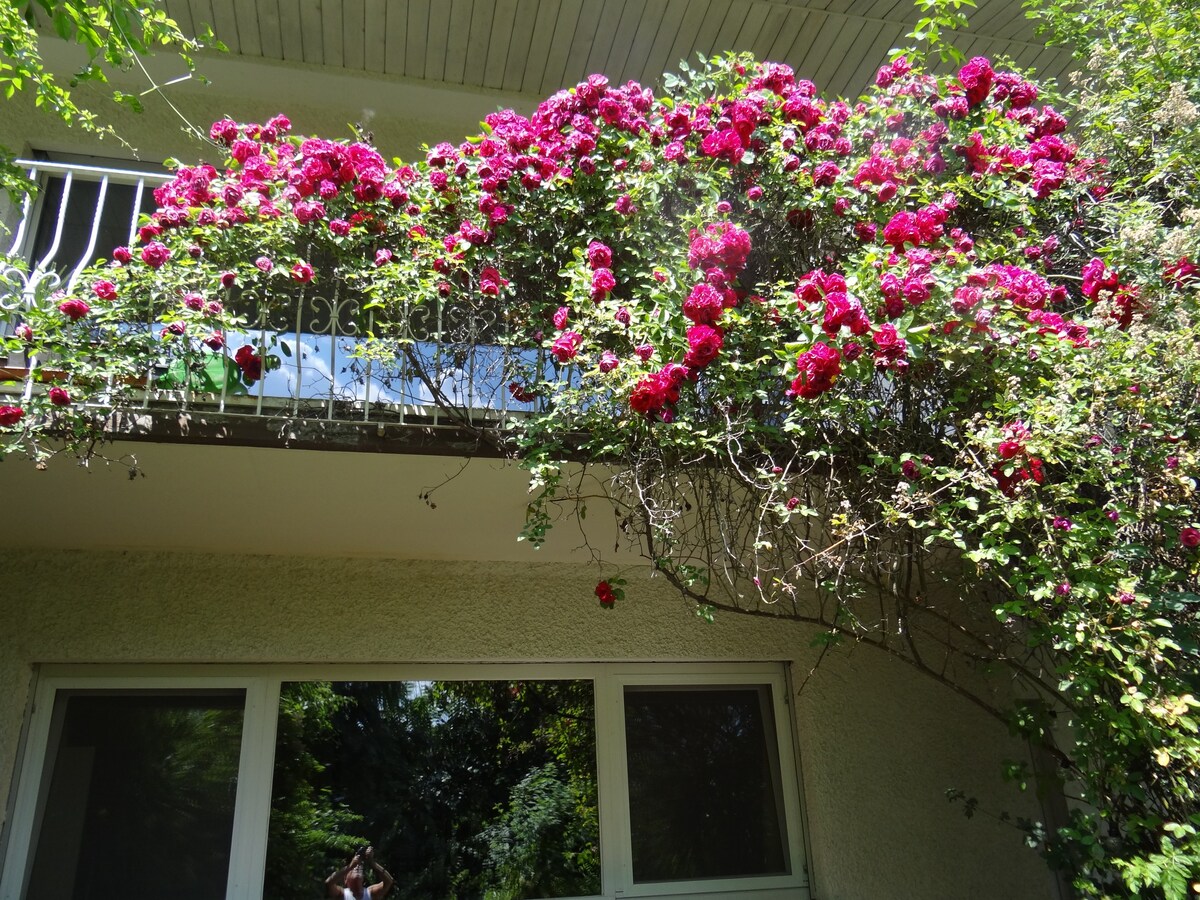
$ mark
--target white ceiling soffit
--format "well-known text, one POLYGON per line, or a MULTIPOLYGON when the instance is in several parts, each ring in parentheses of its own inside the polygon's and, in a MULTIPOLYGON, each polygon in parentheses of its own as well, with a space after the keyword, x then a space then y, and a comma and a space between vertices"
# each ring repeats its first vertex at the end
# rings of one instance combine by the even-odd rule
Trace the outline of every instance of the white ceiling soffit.
MULTIPOLYGON (((543 97, 601 71, 617 84, 632 79, 653 86, 680 61, 733 49, 791 65, 800 75, 813 80, 826 95, 855 96, 866 87, 891 48, 901 45, 918 14, 911 0, 166 0, 166 8, 186 32, 208 23, 234 54, 479 88, 543 97)), ((959 44, 967 55, 1008 56, 1024 67, 1035 67, 1043 78, 1061 76, 1070 64, 1068 53, 1044 49, 1017 0, 977 0, 970 31, 959 44)))

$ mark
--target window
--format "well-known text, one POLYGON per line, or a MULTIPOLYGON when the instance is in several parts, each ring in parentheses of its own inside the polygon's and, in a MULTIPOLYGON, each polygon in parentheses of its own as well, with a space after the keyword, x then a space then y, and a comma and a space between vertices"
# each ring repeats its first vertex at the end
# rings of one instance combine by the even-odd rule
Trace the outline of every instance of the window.
POLYGON ((85 266, 101 258, 110 258, 114 246, 130 244, 136 233, 139 215, 154 212, 153 190, 168 177, 161 167, 89 157, 70 157, 40 153, 37 160, 23 161, 42 186, 16 237, 12 251, 43 271, 57 273, 64 283, 85 266))
POLYGON ((6 840, 0 900, 24 900, 43 895, 92 899, 167 892, 186 898, 288 898, 324 896, 324 878, 367 841, 398 882, 394 895, 485 898, 595 897, 807 897, 799 802, 782 667, 770 665, 480 665, 470 666, 224 667, 219 677, 194 668, 140 667, 116 672, 89 667, 51 668, 40 676, 6 840))

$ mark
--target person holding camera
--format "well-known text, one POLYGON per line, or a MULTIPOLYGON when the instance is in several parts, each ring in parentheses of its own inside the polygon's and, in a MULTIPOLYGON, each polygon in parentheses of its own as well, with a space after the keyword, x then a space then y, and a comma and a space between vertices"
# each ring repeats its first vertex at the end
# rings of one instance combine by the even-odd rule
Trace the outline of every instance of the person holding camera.
POLYGON ((333 872, 326 880, 327 896, 339 900, 382 900, 390 891, 393 884, 393 878, 374 858, 373 846, 364 848, 359 848, 346 866, 333 872), (378 876, 380 880, 368 887, 364 885, 365 866, 370 866, 378 876))

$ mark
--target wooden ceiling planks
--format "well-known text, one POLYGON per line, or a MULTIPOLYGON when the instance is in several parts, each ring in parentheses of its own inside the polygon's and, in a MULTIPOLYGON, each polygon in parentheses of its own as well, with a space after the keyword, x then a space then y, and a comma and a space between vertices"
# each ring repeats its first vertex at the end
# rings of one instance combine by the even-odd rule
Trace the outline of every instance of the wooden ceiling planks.
POLYGON ((343 38, 342 42, 344 63, 345 68, 357 71, 365 71, 365 0, 343 0, 343 38))
MULTIPOLYGON (((501 86, 506 91, 517 92, 521 90, 531 55, 538 23, 539 0, 517 0, 501 86)), ((547 8, 551 5, 552 0, 547 0, 547 8)))
POLYGON ((446 56, 444 65, 443 80, 453 84, 463 84, 464 80, 473 12, 473 0, 453 0, 450 4, 450 18, 447 36, 446 56))
POLYGON ((280 60, 284 59, 279 4, 278 0, 263 0, 258 5, 257 19, 256 26, 259 34, 261 53, 265 58, 280 60))
POLYGON ((426 57, 429 40, 430 0, 409 0, 407 14, 406 44, 404 74, 410 77, 425 78, 426 57))
MULTIPOLYGON (((165 0, 166 8, 185 30, 193 33, 209 23, 234 53, 540 96, 577 82, 592 72, 604 72, 614 84, 631 79, 658 86, 664 71, 675 70, 680 61, 729 50, 749 50, 759 57, 787 63, 826 91, 855 95, 865 87, 889 50, 901 43, 918 14, 910 0, 165 0)), ((969 54, 1009 54, 1022 64, 1039 66, 1044 75, 1060 74, 1070 66, 1067 54, 1042 48, 1015 0, 980 0, 963 46, 969 54)))
POLYGON ((365 0, 363 10, 364 24, 363 47, 363 64, 365 71, 380 74, 386 72, 386 22, 388 14, 388 0, 365 0))
POLYGON ((320 64, 324 62, 324 39, 322 23, 323 18, 320 5, 306 0, 297 0, 302 39, 303 63, 320 64))

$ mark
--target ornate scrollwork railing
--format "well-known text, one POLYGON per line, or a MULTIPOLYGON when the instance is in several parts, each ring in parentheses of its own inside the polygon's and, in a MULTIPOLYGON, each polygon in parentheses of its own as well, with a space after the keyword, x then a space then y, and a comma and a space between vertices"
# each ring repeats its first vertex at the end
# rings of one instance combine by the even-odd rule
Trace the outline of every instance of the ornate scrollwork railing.
MULTIPOLYGON (((529 410, 532 404, 512 399, 508 387, 513 370, 540 371, 548 365, 537 351, 518 351, 504 345, 504 325, 497 313, 453 305, 406 305, 388 326, 396 351, 389 356, 361 352, 370 335, 377 332, 377 310, 364 308, 359 295, 335 278, 317 290, 297 288, 260 296, 248 291, 230 292, 225 301, 247 320, 243 331, 228 334, 223 352, 229 373, 237 371, 231 358, 240 346, 250 345, 270 361, 261 378, 247 390, 229 376, 200 389, 187 378, 173 382, 160 371, 148 371, 143 403, 147 407, 168 403, 235 414, 349 421, 498 424, 510 413, 529 410)), ((29 176, 42 185, 38 196, 27 196, 10 226, 12 240, 6 256, 0 258, 0 333, 9 333, 21 322, 23 311, 57 302, 56 292, 74 290, 82 272, 118 244, 134 243, 142 214, 152 209, 152 192, 168 175, 54 162, 26 161, 29 176)), ((36 362, 15 354, 6 361, 9 370, 30 369, 36 362)), ((28 379, 21 385, 0 383, 0 391, 35 389, 28 379)))

